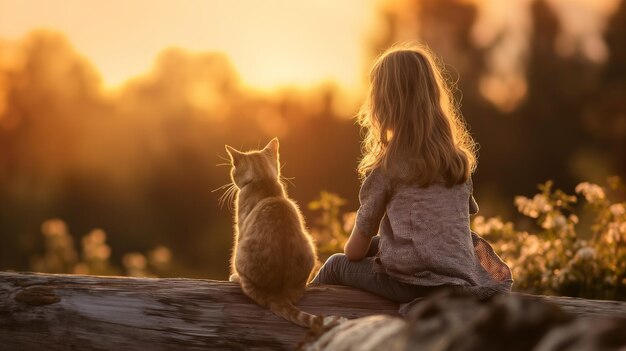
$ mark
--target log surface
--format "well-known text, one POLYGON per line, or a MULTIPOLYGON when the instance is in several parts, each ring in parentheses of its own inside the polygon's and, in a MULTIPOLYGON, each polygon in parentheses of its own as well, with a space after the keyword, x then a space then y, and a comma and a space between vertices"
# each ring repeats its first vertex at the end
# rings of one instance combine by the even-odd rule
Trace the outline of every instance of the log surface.
POLYGON ((518 294, 521 296, 538 299, 558 305, 563 310, 579 317, 613 317, 626 318, 626 302, 622 301, 602 300, 594 300, 579 298, 559 296, 538 296, 523 294, 518 294))
MULTIPOLYGON (((194 349, 229 350, 293 350, 302 342, 308 331, 280 318, 255 304, 243 294, 237 284, 219 281, 191 279, 159 279, 0 272, 0 350, 151 350, 194 349)), ((397 316, 398 305, 371 294, 346 287, 323 286, 309 288, 298 305, 302 310, 319 315, 340 315, 351 319, 374 315, 397 316)), ((582 316, 626 316, 626 302, 585 300, 573 298, 532 296, 559 305, 568 312, 582 316)))
POLYGON ((603 301, 585 301, 581 299, 540 297, 518 294, 497 296, 487 301, 480 302, 471 297, 440 294, 421 301, 413 306, 405 319, 382 315, 360 318, 344 322, 301 347, 299 351, 403 351, 410 350, 431 351, 520 350, 553 351, 608 350, 626 350, 626 319, 623 312, 624 303, 603 301), (606 314, 608 306, 614 306, 617 311, 606 314), (548 300, 566 304, 555 305, 548 300), (594 306, 600 307, 594 311, 594 306))
MULTIPOLYGON (((189 350, 293 350, 305 337, 307 330, 287 322, 255 304, 243 294, 237 283, 192 279, 162 279, 65 275, 0 272, 0 350, 189 350)), ((398 308, 396 304, 368 293, 344 287, 310 287, 298 305, 302 310, 319 315, 340 315, 350 319, 376 314, 396 315, 398 308)))

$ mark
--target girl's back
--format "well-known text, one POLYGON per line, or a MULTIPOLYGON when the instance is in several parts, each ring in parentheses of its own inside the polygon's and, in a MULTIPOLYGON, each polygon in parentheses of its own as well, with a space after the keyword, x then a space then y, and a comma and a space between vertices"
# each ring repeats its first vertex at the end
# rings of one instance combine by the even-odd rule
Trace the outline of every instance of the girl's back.
POLYGON ((492 270, 508 272, 508 268, 491 252, 476 254, 475 245, 483 240, 471 234, 469 216, 478 210, 472 196, 472 180, 450 187, 442 181, 423 187, 415 182, 401 182, 389 180, 380 169, 375 169, 366 179, 361 190, 362 205, 359 210, 357 227, 367 230, 378 230, 381 240, 378 254, 375 260, 375 270, 386 273, 399 281, 419 286, 466 285, 487 287, 499 291, 507 291, 511 286, 510 276, 506 275, 495 279, 492 270), (379 218, 370 224, 362 219, 379 218), (380 223, 379 228, 368 229, 376 222, 380 223), (490 266, 487 270, 481 263, 490 266))
POLYGON ((360 207, 357 213, 355 226, 344 248, 345 256, 332 256, 319 273, 316 282, 345 284, 365 289, 401 302, 430 293, 436 287, 461 287, 484 297, 492 295, 494 291, 509 292, 512 282, 509 268, 499 259, 487 242, 470 231, 469 216, 478 210, 472 195, 471 175, 476 168, 477 159, 475 143, 467 129, 443 74, 443 68, 426 47, 418 45, 393 47, 382 54, 375 62, 370 72, 370 89, 357 118, 365 132, 362 147, 363 156, 359 164, 359 173, 364 179, 360 194, 360 207), (376 243, 378 251, 374 258, 368 256, 371 242, 376 243))
POLYGON ((381 236, 381 258, 387 270, 402 272, 394 275, 401 281, 421 285, 461 284, 461 282, 474 280, 465 267, 474 262, 469 226, 469 199, 471 195, 471 184, 467 183, 449 188, 442 184, 436 183, 424 188, 414 184, 405 184, 401 183, 394 187, 392 196, 386 206, 387 220, 382 221, 381 232, 391 231, 390 235, 381 236), (395 253, 408 240, 412 241, 406 256, 395 253))

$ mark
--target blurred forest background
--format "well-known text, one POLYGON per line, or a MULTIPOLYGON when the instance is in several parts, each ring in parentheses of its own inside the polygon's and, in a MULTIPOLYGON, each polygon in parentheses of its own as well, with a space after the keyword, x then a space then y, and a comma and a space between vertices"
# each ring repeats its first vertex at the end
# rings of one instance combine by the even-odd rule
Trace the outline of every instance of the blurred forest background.
MULTIPOLYGON (((284 176, 294 177, 289 193, 302 206, 309 223, 317 232, 348 231, 335 219, 358 208, 356 167, 359 155, 359 130, 352 119, 364 90, 350 92, 357 99, 349 99, 340 84, 333 82, 268 90, 246 85, 226 54, 218 52, 191 52, 178 48, 164 49, 148 72, 130 79, 115 91, 104 88, 98 68, 76 50, 62 32, 42 28, 16 41, 3 40, 0 31, 0 269, 63 271, 82 273, 178 276, 226 279, 232 236, 230 211, 218 205, 219 192, 210 192, 228 182, 228 167, 216 167, 225 155, 224 144, 251 150, 277 135, 280 139, 284 176)), ((430 46, 446 64, 464 115, 480 148, 479 166, 474 178, 475 194, 481 208, 481 226, 490 217, 501 217, 500 230, 509 222, 524 231, 546 227, 544 215, 536 227, 523 200, 512 201, 517 194, 532 197, 538 185, 550 179, 568 194, 581 182, 604 184, 609 176, 626 177, 626 1, 545 1, 379 0, 371 30, 359 40, 363 42, 363 87, 367 82, 367 69, 378 53, 397 41, 419 40, 430 46)), ((579 236, 591 239, 593 216, 581 215, 579 236)), ((541 213, 551 213, 564 203, 542 190, 555 206, 541 213)), ((613 200, 606 207, 623 200, 624 192, 616 185, 613 200)), ((579 211, 585 206, 572 202, 566 211, 579 211)), ((612 285, 626 285, 623 271, 612 285)), ((566 215, 568 226, 580 220, 566 215)), ((613 243, 623 249, 626 238, 613 243)), ((577 189, 587 197, 589 186, 577 189)), ((494 228, 481 229, 485 236, 494 228)))

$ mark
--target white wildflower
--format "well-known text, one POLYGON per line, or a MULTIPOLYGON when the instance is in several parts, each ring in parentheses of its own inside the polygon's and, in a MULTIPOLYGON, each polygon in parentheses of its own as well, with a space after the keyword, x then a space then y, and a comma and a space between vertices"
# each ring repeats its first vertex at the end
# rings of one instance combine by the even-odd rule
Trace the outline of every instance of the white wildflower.
POLYGON ((593 203, 597 201, 605 199, 605 194, 603 188, 595 184, 593 184, 588 182, 584 182, 577 185, 575 189, 576 193, 582 193, 585 198, 589 203, 593 203))
POLYGON ((576 252, 576 257, 581 260, 591 260, 595 258, 595 253, 596 255, 595 249, 594 249, 590 247, 584 247, 580 249, 576 252))
POLYGON ((618 241, 620 241, 621 236, 620 231, 620 227, 618 223, 609 223, 606 238, 607 243, 612 243, 618 241))
POLYGON ((611 205, 609 209, 613 216, 618 217, 625 214, 626 212, 626 208, 623 203, 619 203, 611 205))
POLYGON ((54 218, 56 219, 52 219, 44 221, 41 227, 41 230, 44 236, 51 237, 60 236, 64 236, 68 235, 67 226, 63 220, 58 219, 54 218))
POLYGON ((485 223, 484 217, 482 216, 477 216, 473 219, 472 224, 472 229, 479 235, 484 235, 487 233, 485 223))
POLYGON ((567 223, 567 221, 565 217, 561 214, 560 213, 555 216, 554 217, 554 222, 556 227, 561 228, 565 227, 567 223))
POLYGON ((541 223, 542 228, 547 229, 551 229, 556 226, 554 222, 554 217, 550 214, 548 214, 541 223))
POLYGON ((150 262, 156 265, 164 265, 170 262, 171 260, 171 256, 172 256, 171 252, 168 247, 163 246, 159 246, 150 252, 150 262))
POLYGON ((538 239, 535 235, 531 235, 526 238, 525 247, 521 251, 527 254, 533 254, 538 253, 538 252, 540 248, 540 243, 538 239))
POLYGON ((146 267, 147 261, 144 255, 140 253, 136 252, 132 252, 124 255, 122 259, 123 265, 128 269, 133 269, 142 270, 146 267))
POLYGON ((523 196, 519 196, 515 197, 514 202, 517 207, 519 212, 523 214, 532 218, 536 218, 540 215, 539 214, 534 207, 531 201, 527 198, 523 196))
POLYGON ((552 210, 553 206, 552 205, 546 197, 542 194, 537 194, 533 197, 533 201, 538 211, 545 213, 552 210))
POLYGON ((356 212, 349 212, 343 215, 343 229, 346 233, 350 233, 352 230, 355 224, 356 218, 356 212))
POLYGON ((499 218, 491 217, 487 222, 488 232, 497 231, 501 231, 503 228, 503 223, 499 218))

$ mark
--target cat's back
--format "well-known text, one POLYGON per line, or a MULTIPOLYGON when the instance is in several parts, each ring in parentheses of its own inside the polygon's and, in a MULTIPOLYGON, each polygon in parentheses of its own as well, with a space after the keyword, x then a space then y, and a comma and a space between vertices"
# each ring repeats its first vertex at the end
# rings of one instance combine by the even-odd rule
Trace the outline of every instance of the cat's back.
POLYGON ((290 199, 283 197, 268 197, 258 202, 242 224, 239 236, 239 249, 271 264, 276 258, 285 262, 292 260, 296 261, 303 260, 307 261, 315 259, 315 249, 311 239, 304 226, 304 220, 296 204, 290 199))
POLYGON ((288 199, 277 197, 272 197, 261 200, 250 213, 243 224, 240 231, 236 262, 239 272, 255 283, 258 288, 268 289, 272 291, 287 291, 287 294, 292 294, 291 289, 295 289, 296 295, 303 289, 316 260, 315 248, 304 226, 302 217, 295 203, 288 199))
POLYGON ((303 230, 303 218, 296 204, 291 200, 285 197, 268 197, 258 202, 251 211, 244 224, 246 230, 260 229, 266 226, 280 232, 286 231, 303 230))

